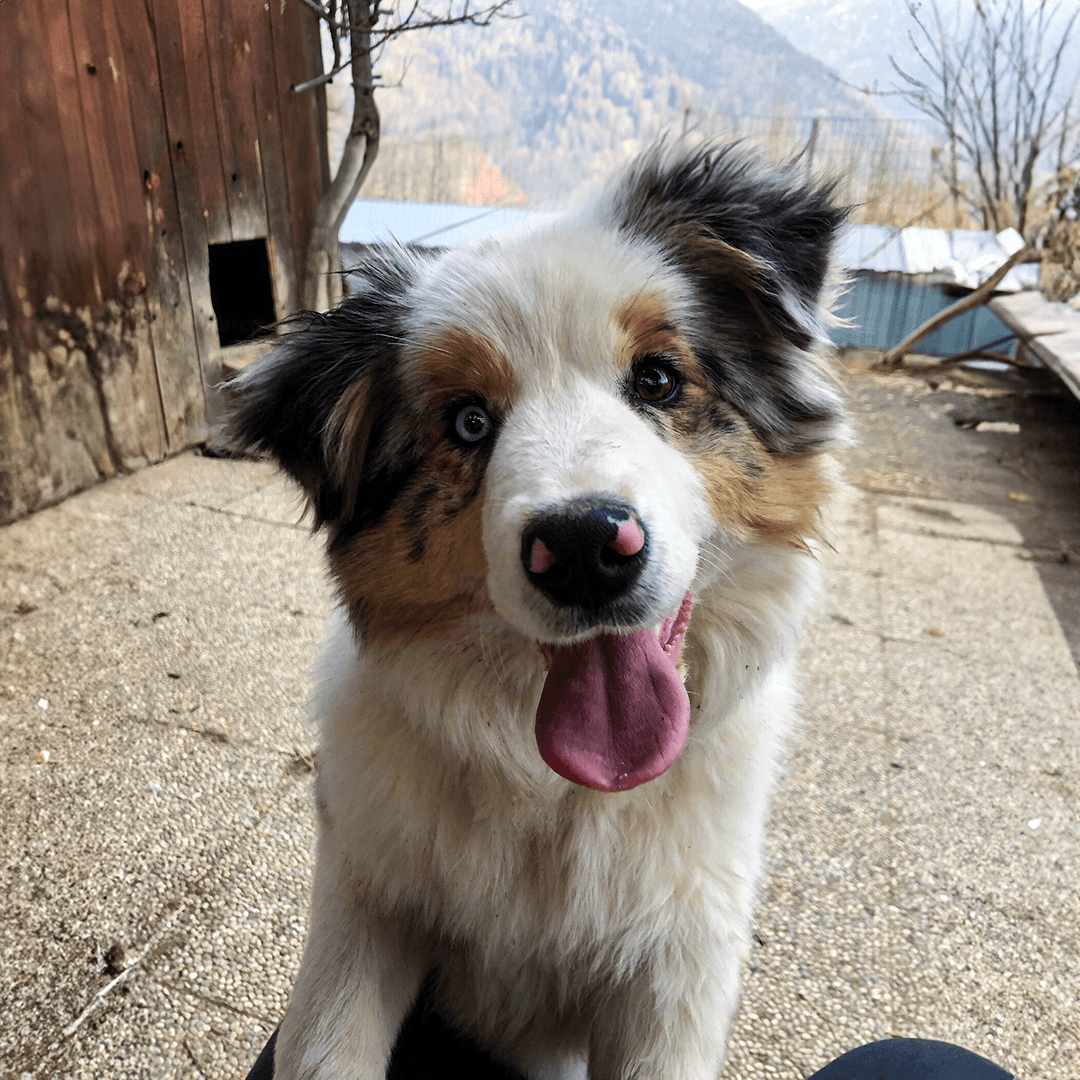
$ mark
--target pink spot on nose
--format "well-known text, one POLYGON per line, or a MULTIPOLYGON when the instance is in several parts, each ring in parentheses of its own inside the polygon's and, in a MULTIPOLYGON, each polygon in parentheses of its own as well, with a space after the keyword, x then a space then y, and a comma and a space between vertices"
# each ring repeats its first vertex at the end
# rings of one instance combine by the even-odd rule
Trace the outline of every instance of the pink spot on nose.
POLYGON ((543 574, 554 565, 555 557, 541 539, 537 538, 531 548, 528 570, 536 574, 543 574))
POLYGON ((643 531, 635 520, 626 520, 620 526, 616 536, 609 546, 623 556, 632 556, 641 551, 644 546, 645 540, 643 531))

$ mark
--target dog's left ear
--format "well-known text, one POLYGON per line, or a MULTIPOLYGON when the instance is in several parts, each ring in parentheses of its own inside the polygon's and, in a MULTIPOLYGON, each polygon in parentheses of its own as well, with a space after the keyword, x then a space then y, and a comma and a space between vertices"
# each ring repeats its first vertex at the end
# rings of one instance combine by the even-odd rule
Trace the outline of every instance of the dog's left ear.
POLYGON ((811 453, 824 449, 844 434, 843 404, 831 379, 814 355, 827 342, 825 293, 834 242, 847 214, 833 203, 830 185, 807 181, 790 169, 768 165, 737 146, 690 148, 662 143, 635 161, 609 188, 601 205, 601 216, 621 234, 657 247, 663 259, 687 279, 701 301, 703 318, 695 328, 693 347, 716 389, 742 412, 769 451, 785 454, 811 453))
POLYGON ((821 336, 821 298, 829 271, 833 243, 847 213, 833 202, 831 184, 809 182, 780 167, 769 169, 735 145, 687 150, 660 144, 637 160, 611 191, 610 211, 619 229, 658 241, 706 292, 732 285, 744 294, 761 321, 803 350, 821 336))

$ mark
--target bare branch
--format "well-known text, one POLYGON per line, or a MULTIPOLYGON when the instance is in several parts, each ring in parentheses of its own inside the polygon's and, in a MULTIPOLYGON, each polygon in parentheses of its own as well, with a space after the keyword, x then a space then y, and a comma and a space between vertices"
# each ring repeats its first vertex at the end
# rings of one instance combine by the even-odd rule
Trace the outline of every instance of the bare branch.
MULTIPOLYGON (((370 30, 368 50, 374 60, 388 42, 406 33, 437 28, 462 25, 486 27, 496 18, 515 18, 520 17, 508 11, 516 0, 500 0, 478 10, 471 10, 470 0, 465 0, 462 10, 453 15, 453 3, 446 14, 440 15, 429 12, 416 0, 405 15, 379 26, 375 25, 380 18, 390 18, 377 2, 372 5, 373 23, 370 30)), ((347 5, 340 18, 337 14, 339 0, 329 0, 325 6, 317 0, 298 0, 327 24, 334 53, 334 60, 331 70, 293 87, 292 93, 301 93, 329 83, 341 72, 352 66, 351 58, 342 59, 340 42, 350 34, 351 22, 346 19, 347 5)))
POLYGON ((947 166, 939 156, 937 170, 946 171, 950 189, 968 202, 990 228, 1014 222, 1023 231, 1033 184, 1043 152, 1055 149, 1062 159, 1075 121, 1072 114, 1074 95, 1060 88, 1062 71, 1080 21, 1080 11, 1049 0, 975 0, 967 13, 945 20, 939 0, 929 0, 929 4, 908 3, 912 22, 908 37, 919 65, 910 71, 891 61, 900 82, 897 90, 942 133, 950 151, 947 166))
POLYGON ((1035 253, 1031 247, 1024 247, 1011 256, 984 282, 968 295, 936 314, 917 328, 902 341, 885 352, 879 363, 882 368, 895 368, 900 364, 904 355, 920 341, 941 326, 967 311, 984 303, 997 286, 1014 266, 1030 258, 1035 253))
POLYGON ((330 71, 291 88, 296 94, 327 84, 348 67, 352 75, 353 113, 338 169, 315 210, 305 255, 301 296, 303 305, 310 310, 324 310, 340 299, 338 232, 345 216, 372 168, 379 150, 381 121, 374 95, 380 79, 374 68, 386 43, 407 32, 459 25, 487 26, 496 18, 508 18, 513 0, 498 0, 475 9, 471 0, 447 0, 441 13, 426 9, 420 0, 411 0, 410 4, 391 3, 387 0, 297 0, 316 15, 328 29, 334 56, 330 71))

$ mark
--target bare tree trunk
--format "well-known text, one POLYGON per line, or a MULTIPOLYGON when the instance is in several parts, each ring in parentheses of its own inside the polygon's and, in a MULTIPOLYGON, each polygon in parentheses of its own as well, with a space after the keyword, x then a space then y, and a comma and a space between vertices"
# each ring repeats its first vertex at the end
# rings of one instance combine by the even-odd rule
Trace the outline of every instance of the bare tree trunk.
POLYGON ((325 311, 341 300, 340 263, 338 232, 349 208, 355 199, 377 156, 380 136, 380 116, 375 101, 371 54, 372 31, 379 16, 379 0, 345 0, 351 28, 351 66, 354 94, 353 117, 338 170, 317 207, 305 259, 301 288, 301 301, 306 310, 325 311))

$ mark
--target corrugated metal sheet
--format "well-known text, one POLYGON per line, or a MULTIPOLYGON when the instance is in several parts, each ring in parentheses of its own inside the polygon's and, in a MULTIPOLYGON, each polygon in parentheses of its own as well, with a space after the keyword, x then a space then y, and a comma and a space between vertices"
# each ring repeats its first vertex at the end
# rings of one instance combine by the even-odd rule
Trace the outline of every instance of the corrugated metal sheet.
MULTIPOLYGON (((927 320, 956 301, 957 295, 950 295, 942 284, 920 275, 858 271, 852 276, 847 290, 837 306, 836 313, 847 324, 832 328, 831 335, 836 345, 886 349, 899 342, 927 320)), ((985 307, 979 307, 952 320, 919 343, 916 351, 931 356, 951 356, 977 349, 1006 351, 1013 336, 1006 326, 985 307)))

